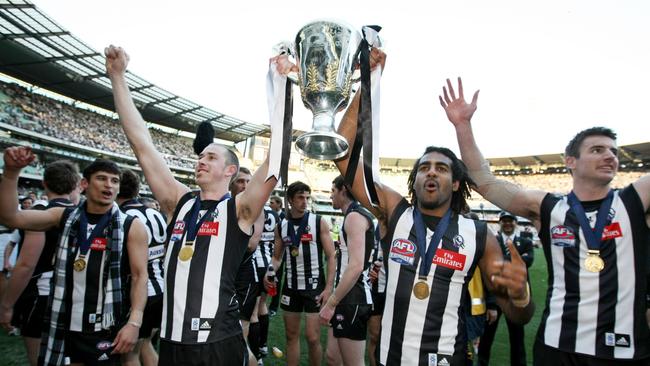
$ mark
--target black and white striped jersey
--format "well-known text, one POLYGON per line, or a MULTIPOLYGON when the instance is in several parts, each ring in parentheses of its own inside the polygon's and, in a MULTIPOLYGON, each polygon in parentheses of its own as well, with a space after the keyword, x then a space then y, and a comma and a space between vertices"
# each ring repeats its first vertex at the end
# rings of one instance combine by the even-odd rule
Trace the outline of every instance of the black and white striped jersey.
POLYGON ((137 200, 131 200, 123 203, 119 208, 128 215, 136 217, 144 224, 147 233, 148 243, 148 263, 147 267, 148 277, 147 291, 149 296, 154 296, 161 295, 163 291, 164 279, 163 263, 165 250, 165 243, 167 238, 166 225, 166 221, 162 213, 152 208, 147 207, 137 200))
POLYGON ((304 233, 299 233, 300 239, 300 244, 296 247, 291 248, 292 242, 288 232, 288 226, 292 224, 296 233, 302 218, 297 218, 283 219, 280 232, 283 242, 285 250, 285 277, 284 286, 290 289, 297 290, 322 290, 325 286, 325 280, 323 262, 324 255, 320 235, 319 236, 321 216, 310 212, 304 212, 307 217, 307 225, 304 233))
POLYGON ((257 267, 266 269, 270 265, 273 254, 275 235, 275 231, 279 221, 278 215, 269 207, 265 205, 264 210, 265 219, 264 226, 262 229, 262 235, 254 256, 255 263, 257 267))
MULTIPOLYGON (((548 266, 548 290, 545 308, 538 333, 538 340, 549 346, 565 352, 582 354, 604 359, 638 359, 650 356, 650 332, 645 318, 647 275, 646 263, 650 247, 650 232, 646 224, 642 203, 633 185, 615 192, 600 246, 600 255, 606 264, 601 272, 590 272, 585 269, 584 263, 587 256, 587 245, 576 216, 571 209, 566 196, 546 195, 541 206, 541 225, 540 236, 548 266)), ((602 200, 581 203, 592 227, 602 200)))
MULTIPOLYGON (((382 242, 387 279, 386 296, 380 339, 380 355, 379 362, 383 365, 455 365, 465 361, 466 338, 465 319, 467 300, 467 285, 485 249, 487 227, 485 223, 471 220, 454 214, 433 258, 431 268, 426 280, 430 293, 425 299, 417 299, 413 292, 414 285, 419 281, 420 254, 417 248, 412 206, 404 198, 397 206, 388 224, 388 231, 382 242)), ((437 224, 438 218, 422 215, 427 227, 426 242, 428 246, 434 233, 430 228, 437 224)))
MULTIPOLYGON (((378 261, 383 263, 383 252, 381 244, 380 237, 379 225, 376 225, 375 228, 373 250, 370 257, 369 261, 370 267, 374 266, 374 263, 378 261)), ((382 264, 379 269, 377 280, 372 283, 371 290, 372 294, 381 294, 385 292, 386 286, 386 273, 385 268, 382 264)))
MULTIPOLYGON (((36 289, 39 296, 49 296, 51 289, 51 280, 53 275, 54 263, 54 259, 62 229, 56 227, 45 232, 45 243, 42 251, 34 270, 32 277, 24 292, 37 293, 33 290, 36 289)), ((67 199, 57 198, 49 201, 44 209, 48 210, 53 208, 62 207, 72 207, 75 205, 67 199)), ((32 206, 35 208, 40 206, 32 206)))
POLYGON ((335 279, 335 287, 337 287, 342 276, 346 270, 349 262, 348 237, 345 228, 345 221, 351 213, 358 213, 368 220, 369 226, 365 233, 363 266, 363 270, 354 285, 346 295, 340 299, 340 304, 372 304, 371 288, 368 282, 368 270, 370 265, 369 260, 375 242, 373 216, 368 210, 360 206, 358 202, 353 202, 346 213, 339 238, 340 244, 337 253, 337 267, 335 279))
MULTIPOLYGON (((111 234, 108 225, 100 236, 93 238, 85 258, 87 264, 84 270, 78 271, 72 269, 73 262, 80 258, 80 251, 76 241, 76 235, 71 235, 69 244, 72 249, 73 259, 69 261, 68 273, 73 275, 66 276, 66 286, 73 291, 66 291, 70 299, 66 302, 69 307, 69 331, 75 332, 90 333, 102 331, 102 318, 105 294, 109 268, 107 266, 110 253, 107 243, 111 234)), ((119 219, 124 231, 123 249, 121 263, 123 283, 129 270, 127 245, 129 232, 133 218, 123 213, 118 211, 119 219)), ((103 215, 91 214, 87 213, 88 224, 85 229, 88 238, 103 215)), ((65 223, 72 209, 66 209, 61 222, 65 223)))
POLYGON ((186 261, 179 259, 179 253, 186 240, 187 226, 193 205, 198 196, 198 192, 189 192, 180 199, 168 230, 169 236, 164 264, 165 274, 165 285, 163 297, 163 312, 161 328, 161 338, 167 341, 185 344, 195 344, 215 342, 241 333, 235 287, 235 279, 247 248, 250 235, 241 231, 237 217, 235 198, 229 198, 222 201, 201 201, 199 219, 216 203, 216 208, 199 228, 193 247, 193 256, 186 261))

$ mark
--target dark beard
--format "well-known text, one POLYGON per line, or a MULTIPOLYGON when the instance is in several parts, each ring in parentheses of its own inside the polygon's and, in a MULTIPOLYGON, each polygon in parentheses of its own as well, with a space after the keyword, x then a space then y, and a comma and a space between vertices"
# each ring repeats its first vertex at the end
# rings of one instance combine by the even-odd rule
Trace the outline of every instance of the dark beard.
POLYGON ((439 208, 441 205, 442 207, 442 203, 438 201, 428 201, 430 202, 422 201, 418 201, 420 206, 425 209, 431 210, 439 208))

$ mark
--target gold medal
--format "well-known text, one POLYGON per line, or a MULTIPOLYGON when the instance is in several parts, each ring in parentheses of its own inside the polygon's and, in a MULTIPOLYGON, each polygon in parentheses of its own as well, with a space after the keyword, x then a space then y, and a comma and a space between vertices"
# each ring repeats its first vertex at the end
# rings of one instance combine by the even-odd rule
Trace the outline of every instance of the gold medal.
POLYGON ((413 292, 416 298, 422 300, 428 297, 429 295, 429 287, 426 281, 420 280, 415 284, 413 288, 413 292))
POLYGON ((84 258, 82 257, 81 257, 74 261, 73 265, 73 269, 78 272, 79 272, 83 271, 86 267, 86 262, 84 258))
POLYGON ((588 255, 585 261, 585 267, 588 271, 596 273, 602 271, 604 268, 605 264, 604 260, 599 256, 599 250, 588 250, 588 255))
POLYGON ((293 248, 291 248, 290 252, 293 257, 297 257, 299 254, 299 248, 295 247, 293 248))
POLYGON ((184 245, 179 252, 178 256, 179 260, 183 261, 184 262, 190 260, 193 255, 194 251, 192 246, 190 245, 184 245))

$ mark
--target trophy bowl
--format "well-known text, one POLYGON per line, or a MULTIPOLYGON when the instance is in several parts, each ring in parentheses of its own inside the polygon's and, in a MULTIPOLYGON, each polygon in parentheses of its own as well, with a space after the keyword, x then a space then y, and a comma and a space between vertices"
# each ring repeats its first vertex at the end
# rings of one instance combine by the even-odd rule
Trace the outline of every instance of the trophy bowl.
POLYGON ((334 160, 345 156, 349 147, 345 138, 335 132, 335 114, 346 107, 350 98, 352 82, 352 75, 358 64, 358 49, 362 38, 360 33, 350 26, 340 22, 332 21, 316 21, 306 25, 297 33, 295 41, 295 56, 299 70, 298 75, 298 84, 300 88, 303 104, 313 113, 312 131, 304 134, 297 138, 296 146, 306 157, 322 160, 334 160))

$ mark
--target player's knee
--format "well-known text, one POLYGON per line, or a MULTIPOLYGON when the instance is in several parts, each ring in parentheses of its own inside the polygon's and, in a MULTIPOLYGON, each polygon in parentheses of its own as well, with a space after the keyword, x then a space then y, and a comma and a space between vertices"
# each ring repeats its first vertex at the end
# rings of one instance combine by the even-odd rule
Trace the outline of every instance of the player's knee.
POLYGON ((320 336, 317 332, 313 332, 309 334, 306 334, 306 339, 309 346, 311 347, 315 346, 320 345, 320 336))
POLYGON ((334 365, 339 365, 340 363, 340 355, 337 355, 336 352, 329 349, 328 350, 326 356, 327 365, 329 366, 334 365))
POLYGON ((286 328, 286 337, 288 341, 296 341, 299 339, 300 333, 300 329, 298 328, 299 329, 286 328))

